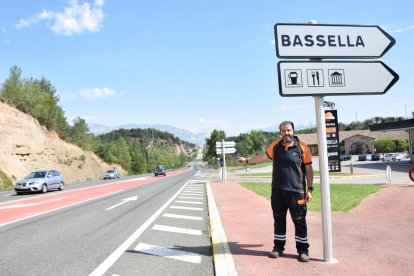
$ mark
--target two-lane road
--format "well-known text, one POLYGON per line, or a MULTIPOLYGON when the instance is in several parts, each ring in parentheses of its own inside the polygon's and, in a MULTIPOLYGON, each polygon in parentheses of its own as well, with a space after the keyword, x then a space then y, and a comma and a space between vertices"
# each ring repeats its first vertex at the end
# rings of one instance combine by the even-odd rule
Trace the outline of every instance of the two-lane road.
POLYGON ((22 199, 0 203, 0 275, 149 275, 160 274, 199 275, 214 275, 211 253, 211 245, 208 228, 208 216, 205 189, 205 183, 195 180, 193 176, 196 171, 184 170, 174 173, 170 172, 167 177, 147 177, 98 185, 61 192, 50 192, 44 195, 30 196, 18 196, 22 199))

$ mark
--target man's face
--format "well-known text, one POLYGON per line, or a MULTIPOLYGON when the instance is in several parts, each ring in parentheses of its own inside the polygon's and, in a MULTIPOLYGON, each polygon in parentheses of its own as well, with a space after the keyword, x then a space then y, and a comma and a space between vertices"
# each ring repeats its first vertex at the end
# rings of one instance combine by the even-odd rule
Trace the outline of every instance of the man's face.
POLYGON ((286 123, 281 125, 281 134, 283 138, 283 143, 289 143, 293 141, 293 136, 294 132, 292 126, 290 124, 286 123))

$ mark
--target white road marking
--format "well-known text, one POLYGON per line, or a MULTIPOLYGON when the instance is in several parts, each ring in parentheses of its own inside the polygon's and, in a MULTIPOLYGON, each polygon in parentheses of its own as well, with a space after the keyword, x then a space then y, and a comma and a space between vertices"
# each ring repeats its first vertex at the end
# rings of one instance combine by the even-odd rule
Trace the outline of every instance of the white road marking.
POLYGON ((202 200, 204 198, 200 197, 197 197, 193 196, 189 197, 185 196, 181 196, 177 198, 182 199, 198 199, 202 200))
POLYGON ((200 204, 200 205, 204 203, 202 202, 196 202, 190 201, 176 200, 177 201, 173 201, 177 203, 181 203, 196 204, 200 204))
POLYGON ((143 243, 139 243, 135 248, 134 251, 140 252, 153 255, 158 256, 174 259, 182 261, 200 264, 201 262, 201 255, 195 253, 179 250, 162 247, 143 243))
POLYGON ((140 236, 155 220, 171 203, 182 191, 186 186, 190 182, 188 182, 183 185, 183 187, 175 194, 162 206, 146 221, 129 237, 94 270, 90 275, 92 276, 103 275, 119 258, 131 245, 134 241, 140 237, 140 236))
POLYGON ((191 210, 203 210, 203 208, 190 207, 180 206, 170 206, 171 209, 176 209, 191 210))
POLYGON ((177 233, 193 235, 202 235, 202 231, 200 230, 185 228, 176 227, 161 225, 155 224, 152 229, 155 230, 170 232, 177 233))
POLYGON ((105 197, 111 195, 118 193, 123 191, 124 190, 119 190, 121 191, 118 191, 107 194, 93 198, 92 198, 82 201, 67 205, 57 208, 43 212, 35 214, 31 216, 29 216, 15 220, 0 224, 0 227, 13 223, 27 219, 42 215, 48 213, 52 212, 69 207, 84 203, 90 201, 105 197))
POLYGON ((62 198, 58 198, 45 201, 34 203, 21 204, 17 204, 6 206, 0 207, 0 209, 8 209, 15 208, 30 207, 43 204, 46 203, 62 200, 67 198, 69 197, 64 197, 62 198))
POLYGON ((128 198, 125 199, 122 199, 120 203, 114 205, 106 209, 106 210, 110 210, 119 206, 128 202, 129 201, 137 200, 138 197, 136 196, 128 198))
POLYGON ((204 194, 200 193, 195 193, 183 192, 182 195, 186 196, 191 195, 196 196, 200 196, 204 194))
POLYGON ((181 215, 165 213, 164 212, 163 217, 177 218, 181 219, 196 220, 200 220, 201 222, 202 218, 203 217, 193 216, 181 215))

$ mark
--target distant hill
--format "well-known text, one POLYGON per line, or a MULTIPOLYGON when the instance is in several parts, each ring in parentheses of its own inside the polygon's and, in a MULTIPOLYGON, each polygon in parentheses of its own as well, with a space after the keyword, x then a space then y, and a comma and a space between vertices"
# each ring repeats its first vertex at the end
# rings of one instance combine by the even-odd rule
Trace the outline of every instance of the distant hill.
POLYGON ((104 171, 111 168, 116 168, 121 170, 123 176, 126 172, 118 165, 105 163, 96 155, 92 152, 83 150, 80 148, 61 139, 56 132, 48 130, 40 124, 38 120, 27 114, 0 101, 0 121, 2 126, 0 130, 0 191, 13 189, 12 185, 5 185, 7 182, 14 183, 15 180, 22 178, 30 172, 35 170, 52 169, 56 169, 64 175, 65 180, 65 184, 81 182, 100 179, 104 171))
POLYGON ((182 129, 169 125, 160 125, 156 124, 152 125, 140 124, 129 124, 117 126, 108 126, 97 124, 88 124, 91 133, 98 135, 107 133, 121 128, 126 129, 130 129, 139 128, 144 129, 149 128, 153 128, 161 131, 165 131, 173 134, 181 140, 200 145, 205 143, 205 139, 210 135, 206 133, 201 133, 195 134, 187 130, 182 129))
MULTIPOLYGON (((278 125, 274 125, 276 126, 267 127, 267 128, 254 129, 254 130, 258 130, 266 132, 278 132, 279 130, 278 125)), ((306 129, 310 128, 310 126, 301 125, 297 125, 297 127, 295 124, 295 131, 306 129)), ((250 133, 250 132, 251 131, 247 132, 250 133)), ((316 126, 311 126, 314 127, 316 126)))

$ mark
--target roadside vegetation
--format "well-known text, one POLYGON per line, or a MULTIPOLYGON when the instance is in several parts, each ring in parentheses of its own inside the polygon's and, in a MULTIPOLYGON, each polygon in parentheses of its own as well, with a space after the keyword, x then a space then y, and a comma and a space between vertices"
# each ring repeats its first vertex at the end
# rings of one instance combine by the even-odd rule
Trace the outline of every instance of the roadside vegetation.
MULTIPOLYGON (((21 69, 14 65, 10 70, 10 75, 0 86, 0 101, 4 102, 37 119, 41 125, 51 131, 55 131, 63 140, 76 145, 87 151, 92 151, 109 164, 116 163, 120 165, 131 174, 152 172, 157 164, 165 164, 169 170, 180 167, 196 157, 196 145, 181 140, 168 132, 162 132, 155 129, 146 129, 116 130, 106 134, 96 136, 91 133, 86 121, 78 116, 70 125, 62 108, 59 103, 60 99, 56 90, 50 81, 43 77, 41 79, 23 78, 21 69), (177 154, 177 149, 183 146, 187 150, 177 154)), ((65 160, 61 162, 73 162, 65 160)))
POLYGON ((0 173, 0 191, 12 190, 14 187, 12 180, 4 173, 1 170, 0 173))
MULTIPOLYGON (((384 187, 382 185, 362 184, 335 184, 330 186, 330 198, 331 210, 334 212, 349 212, 358 206, 364 198, 378 191, 384 187)), ((241 183, 242 186, 270 200, 271 192, 271 183, 255 183, 247 182, 245 183, 241 183)), ((308 204, 308 211, 321 212, 320 184, 314 183, 313 199, 308 204)))

